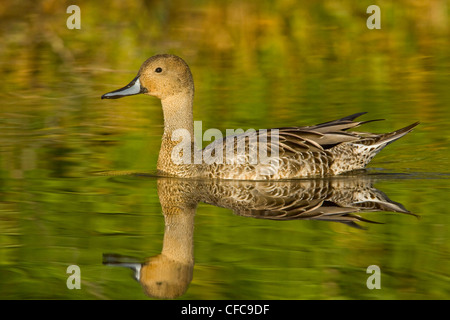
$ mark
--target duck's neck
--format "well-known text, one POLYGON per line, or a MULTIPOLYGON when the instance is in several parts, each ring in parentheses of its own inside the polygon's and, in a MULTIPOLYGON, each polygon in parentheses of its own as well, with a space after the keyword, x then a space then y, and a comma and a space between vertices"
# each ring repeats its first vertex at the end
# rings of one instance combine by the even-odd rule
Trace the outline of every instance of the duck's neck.
POLYGON ((164 217, 165 225, 163 248, 161 254, 175 261, 193 265, 194 259, 193 251, 194 219, 198 202, 195 198, 196 190, 195 185, 190 182, 182 182, 175 180, 164 178, 160 178, 157 182, 157 187, 158 195, 164 217))
POLYGON ((173 95, 161 101, 162 105, 164 120, 164 131, 158 160, 157 169, 163 173, 171 175, 179 175, 177 171, 180 171, 180 164, 175 164, 172 158, 172 152, 175 146, 181 147, 183 145, 189 146, 185 149, 191 148, 192 151, 194 140, 193 113, 193 92, 186 92, 175 95, 173 95))
POLYGON ((164 218, 165 220, 165 228, 163 246, 161 254, 164 255, 172 260, 187 264, 193 265, 194 261, 194 257, 193 250, 194 250, 193 241, 194 219, 196 207, 192 207, 188 208, 176 208, 177 210, 173 210, 174 208, 169 208, 173 211, 181 211, 175 213, 165 214, 164 218))

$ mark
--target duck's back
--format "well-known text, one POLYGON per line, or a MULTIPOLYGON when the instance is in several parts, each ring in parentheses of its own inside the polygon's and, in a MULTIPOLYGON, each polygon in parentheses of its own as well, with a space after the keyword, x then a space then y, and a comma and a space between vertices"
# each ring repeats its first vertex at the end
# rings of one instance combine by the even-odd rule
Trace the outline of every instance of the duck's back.
POLYGON ((364 121, 352 121, 363 113, 359 113, 347 117, 313 126, 303 127, 289 127, 266 130, 250 131, 241 134, 229 136, 215 141, 202 150, 203 163, 197 166, 196 175, 209 178, 249 180, 288 179, 316 176, 336 175, 348 171, 364 168, 377 153, 387 145, 411 131, 419 123, 415 123, 392 133, 380 134, 353 132, 347 132, 347 130, 374 120, 364 121))

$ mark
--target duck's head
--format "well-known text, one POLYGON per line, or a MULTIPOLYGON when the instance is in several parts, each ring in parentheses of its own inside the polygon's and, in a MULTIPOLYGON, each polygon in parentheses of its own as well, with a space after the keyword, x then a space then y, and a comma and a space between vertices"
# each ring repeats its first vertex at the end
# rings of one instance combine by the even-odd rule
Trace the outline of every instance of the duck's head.
POLYGON ((143 287, 146 294, 152 297, 159 298, 172 299, 180 296, 185 293, 192 280, 193 274, 193 263, 185 263, 171 259, 163 254, 162 254, 149 258, 142 266, 140 273, 140 277, 139 281, 143 287))
POLYGON ((105 94, 100 98, 105 99, 115 99, 127 96, 139 94, 145 94, 157 97, 162 100, 174 96, 181 94, 186 95, 193 96, 194 90, 193 78, 189 68, 185 61, 178 56, 166 54, 162 54, 153 56, 145 61, 140 68, 137 76, 126 86, 120 89, 105 94))

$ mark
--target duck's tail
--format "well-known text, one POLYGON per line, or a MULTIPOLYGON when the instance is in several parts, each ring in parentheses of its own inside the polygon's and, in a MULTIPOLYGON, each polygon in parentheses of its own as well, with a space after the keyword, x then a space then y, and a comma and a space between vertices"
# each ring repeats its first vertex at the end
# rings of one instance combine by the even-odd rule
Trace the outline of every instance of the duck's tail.
POLYGON ((338 174, 343 172, 365 168, 365 167, 373 158, 377 154, 385 147, 391 143, 399 139, 413 130, 420 122, 416 122, 398 130, 384 134, 369 134, 361 133, 361 138, 358 140, 342 144, 335 146, 332 150, 335 156, 331 169, 334 174, 338 174))
POLYGON ((380 135, 378 141, 375 142, 371 145, 376 146, 383 146, 380 150, 391 143, 399 139, 413 130, 419 123, 420 122, 416 122, 412 124, 398 130, 388 133, 380 135))

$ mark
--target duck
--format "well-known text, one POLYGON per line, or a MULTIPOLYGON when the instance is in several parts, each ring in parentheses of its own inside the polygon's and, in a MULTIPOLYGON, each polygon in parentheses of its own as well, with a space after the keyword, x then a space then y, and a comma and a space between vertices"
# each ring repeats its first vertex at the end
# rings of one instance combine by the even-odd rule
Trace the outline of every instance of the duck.
POLYGON ((394 212, 419 217, 409 211, 400 203, 393 201, 383 192, 373 186, 375 179, 369 175, 354 174, 343 177, 339 176, 322 179, 303 179, 276 181, 254 181, 215 179, 180 179, 172 177, 160 177, 156 178, 157 192, 164 220, 164 231, 161 251, 144 259, 116 254, 108 253, 103 254, 103 265, 128 268, 133 271, 134 279, 140 283, 146 295, 160 299, 175 299, 185 294, 192 281, 195 261, 194 254, 195 217, 200 203, 231 210, 238 217, 269 220, 279 222, 306 220, 315 220, 324 223, 341 223, 353 228, 365 230, 367 224, 382 224, 376 221, 367 219, 362 215, 371 212, 394 212))
MULTIPOLYGON (((365 218, 364 214, 371 212, 371 218, 386 212, 411 215, 419 219, 419 216, 409 211, 400 203, 393 201, 382 191, 374 187, 375 177, 368 175, 353 174, 355 175, 331 177, 323 179, 297 179, 278 181, 254 181, 215 179, 182 179, 171 177, 160 177, 156 178, 157 192, 164 220, 164 230, 161 251, 143 259, 111 253, 103 253, 103 265, 128 268, 133 271, 134 279, 140 283, 146 295, 160 299, 174 299, 184 295, 193 279, 193 272, 195 268, 194 241, 196 229, 194 225, 197 212, 202 203, 226 209, 237 216, 253 219, 271 220, 275 223, 310 220, 321 221, 321 223, 340 223, 352 228, 366 230, 369 224, 383 224, 380 222, 365 218)), ((315 229, 318 233, 322 229, 315 229)))
POLYGON ((164 129, 157 164, 157 175, 184 178, 251 180, 277 180, 333 176, 365 168, 370 161, 385 147, 412 131, 420 122, 416 122, 395 131, 381 134, 366 132, 348 131, 361 125, 382 119, 359 121, 355 120, 367 112, 356 113, 339 119, 310 126, 284 127, 271 129, 249 130, 215 140, 203 149, 196 146, 194 136, 193 104, 195 87, 192 73, 187 63, 177 55, 169 54, 158 54, 147 59, 141 66, 135 78, 126 86, 102 95, 101 99, 114 99, 141 94, 152 96, 160 99, 163 113, 164 129))

